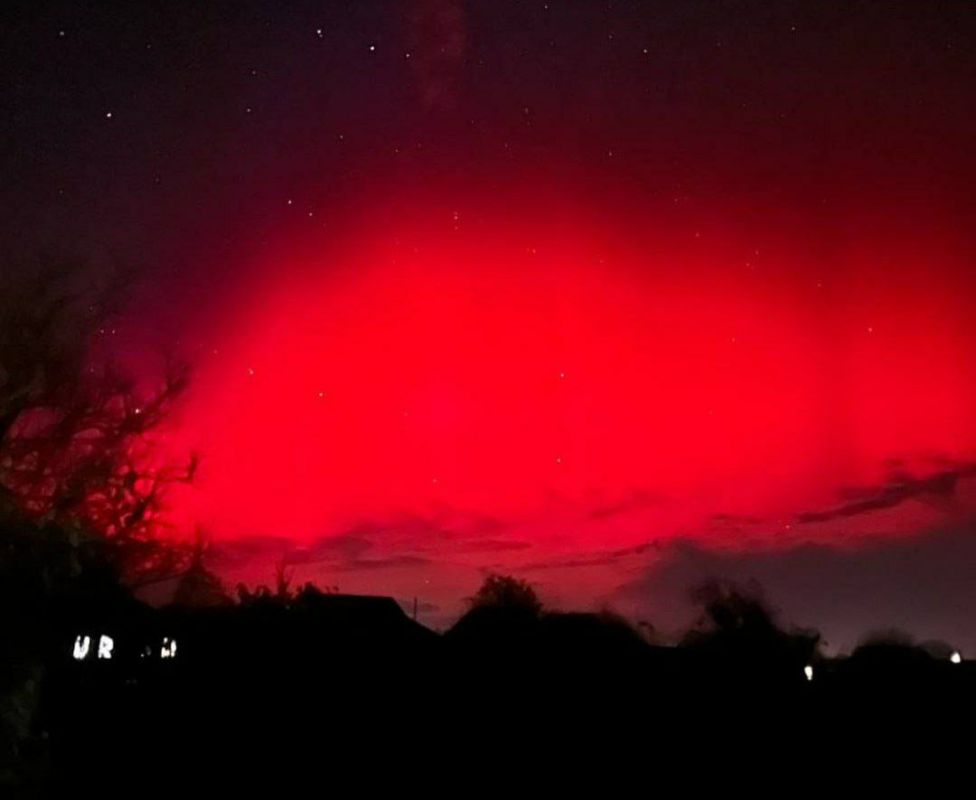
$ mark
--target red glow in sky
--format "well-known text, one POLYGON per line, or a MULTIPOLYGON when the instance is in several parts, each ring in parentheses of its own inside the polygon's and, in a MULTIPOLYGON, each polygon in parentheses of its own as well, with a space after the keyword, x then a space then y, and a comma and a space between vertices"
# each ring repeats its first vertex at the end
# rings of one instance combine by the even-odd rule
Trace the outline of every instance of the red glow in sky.
MULTIPOLYGON (((976 370, 964 355, 974 335, 951 252, 927 251, 893 235, 882 247, 860 243, 829 265, 818 264, 801 242, 771 235, 760 243, 704 230, 622 230, 592 214, 565 211, 514 225, 532 215, 446 211, 390 226, 362 225, 339 242, 284 246, 261 264, 208 340, 186 418, 186 438, 195 440, 205 459, 191 513, 217 540, 282 537, 301 553, 325 554, 316 579, 358 586, 363 576, 330 573, 331 541, 362 541, 378 567, 415 566, 392 582, 415 594, 431 570, 500 565, 510 569, 584 566, 594 555, 686 538, 733 549, 914 531, 926 516, 898 503, 879 528, 875 517, 845 519, 842 528, 798 522, 799 515, 883 491, 895 474, 924 478, 973 453, 976 370)), ((578 571, 560 596, 578 601, 595 590, 578 571)))

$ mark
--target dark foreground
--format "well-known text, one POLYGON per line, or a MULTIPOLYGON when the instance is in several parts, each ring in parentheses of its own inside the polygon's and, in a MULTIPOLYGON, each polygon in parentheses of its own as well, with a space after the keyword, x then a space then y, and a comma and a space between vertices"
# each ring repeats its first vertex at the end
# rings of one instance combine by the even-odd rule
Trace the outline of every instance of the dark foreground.
POLYGON ((15 768, 6 775, 7 796, 174 793, 189 785, 223 787, 272 780, 283 794, 312 781, 338 789, 340 780, 403 790, 448 765, 469 769, 461 794, 505 771, 528 768, 564 779, 609 755, 622 771, 679 771, 685 781, 704 780, 727 759, 741 769, 762 771, 786 757, 811 765, 831 756, 859 761, 882 744, 888 756, 954 739, 957 722, 970 729, 976 691, 976 664, 891 641, 867 646, 845 659, 818 657, 814 639, 746 619, 672 647, 654 646, 620 620, 599 615, 531 613, 517 608, 477 608, 442 636, 411 621, 392 600, 311 593, 289 604, 263 601, 218 608, 153 610, 136 605, 78 608, 62 616, 62 629, 55 632, 31 734, 20 746, 15 768), (102 635, 112 638, 111 656, 98 654, 102 635))

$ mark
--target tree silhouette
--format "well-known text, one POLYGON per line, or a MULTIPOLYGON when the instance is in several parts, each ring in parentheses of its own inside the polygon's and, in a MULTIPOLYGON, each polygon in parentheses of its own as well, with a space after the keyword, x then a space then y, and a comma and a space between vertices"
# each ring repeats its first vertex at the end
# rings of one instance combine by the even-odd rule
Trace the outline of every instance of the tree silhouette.
POLYGON ((205 564, 206 542, 202 532, 198 531, 189 567, 179 580, 173 598, 173 604, 194 608, 227 606, 232 604, 232 600, 225 590, 220 580, 205 564))
POLYGON ((773 673, 789 676, 790 680, 800 680, 801 669, 819 656, 820 636, 816 631, 801 629, 783 629, 777 623, 774 613, 763 598, 761 587, 757 583, 744 587, 729 581, 711 580, 694 589, 691 596, 703 605, 703 613, 697 624, 683 638, 681 645, 707 654, 713 663, 734 663, 751 678, 760 679, 773 673))
POLYGON ((542 611, 542 605, 531 585, 515 577, 489 573, 475 595, 467 599, 469 609, 452 627, 447 635, 451 640, 479 650, 494 649, 499 653, 512 647, 525 643, 537 633, 542 611))
POLYGON ((101 338, 110 332, 120 301, 117 282, 96 282, 84 268, 71 264, 36 272, 32 279, 10 280, 0 297, 0 502, 16 505, 43 524, 54 524, 77 535, 101 534, 104 553, 132 577, 151 577, 189 563, 190 550, 161 546, 157 535, 163 524, 164 494, 173 483, 193 480, 197 465, 195 456, 182 466, 160 465, 153 456, 155 433, 189 383, 189 370, 182 364, 171 362, 158 386, 145 390, 109 363, 100 363, 93 355, 101 338))
POLYGON ((543 606, 532 586, 527 582, 516 577, 497 574, 489 574, 473 597, 469 598, 468 602, 471 609, 490 608, 513 611, 521 611, 536 617, 541 613, 543 606))
POLYGON ((36 264, 21 272, 31 277, 17 277, 13 269, 7 274, 0 295, 0 439, 4 439, 19 417, 30 409, 57 409, 74 395, 83 376, 88 351, 94 336, 105 329, 117 306, 117 294, 104 283, 98 285, 85 265, 52 261, 58 266, 36 264))

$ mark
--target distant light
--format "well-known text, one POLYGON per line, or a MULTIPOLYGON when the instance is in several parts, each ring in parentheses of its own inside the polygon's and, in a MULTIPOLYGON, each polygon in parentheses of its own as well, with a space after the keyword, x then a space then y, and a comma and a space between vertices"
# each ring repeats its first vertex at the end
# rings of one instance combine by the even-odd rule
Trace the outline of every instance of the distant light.
POLYGON ((954 664, 960 664, 962 661, 962 657, 960 651, 953 651, 951 655, 949 660, 954 664))
POLYGON ((91 644, 91 640, 89 636, 82 636, 80 635, 76 637, 73 649, 73 658, 79 661, 85 659, 88 654, 91 644))
POLYGON ((175 658, 177 650, 177 643, 175 639, 171 639, 167 637, 164 637, 160 653, 160 657, 163 659, 175 658))
POLYGON ((114 640, 110 637, 106 635, 102 635, 99 639, 98 650, 97 655, 98 659, 111 659, 114 646, 114 640))
POLYGON ((810 665, 806 665, 804 668, 804 675, 808 681, 812 681, 814 673, 813 667, 810 665))

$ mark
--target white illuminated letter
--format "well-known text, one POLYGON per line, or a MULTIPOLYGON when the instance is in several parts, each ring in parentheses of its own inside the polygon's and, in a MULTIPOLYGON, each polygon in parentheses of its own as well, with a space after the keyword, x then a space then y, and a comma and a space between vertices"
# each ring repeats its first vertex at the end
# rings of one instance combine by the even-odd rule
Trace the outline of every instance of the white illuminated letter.
POLYGON ((73 654, 74 660, 84 660, 89 652, 91 641, 89 636, 84 636, 78 635, 74 643, 73 654))
POLYGON ((814 673, 813 667, 809 665, 804 667, 804 673, 808 681, 812 681, 814 673))
POLYGON ((177 646, 176 640, 165 637, 161 648, 160 657, 164 659, 171 658, 175 658, 177 646))
POLYGON ((99 641, 97 658, 101 659, 111 659, 114 642, 112 638, 106 635, 101 635, 99 641))

